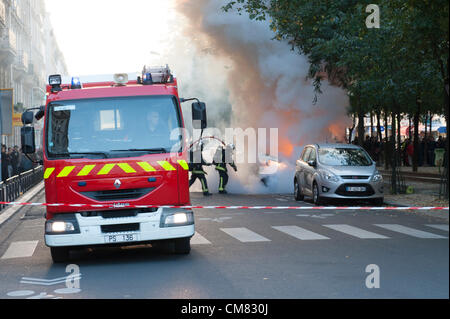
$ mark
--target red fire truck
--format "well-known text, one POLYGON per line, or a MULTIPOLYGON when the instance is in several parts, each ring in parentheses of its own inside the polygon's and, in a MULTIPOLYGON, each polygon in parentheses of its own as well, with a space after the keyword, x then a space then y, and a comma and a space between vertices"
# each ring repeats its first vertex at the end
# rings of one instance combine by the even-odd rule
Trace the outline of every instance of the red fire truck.
POLYGON ((190 206, 188 177, 189 171, 187 149, 183 132, 184 124, 180 103, 190 100, 197 100, 193 105, 193 120, 200 120, 202 127, 206 126, 206 115, 205 104, 196 99, 179 99, 176 78, 167 67, 144 67, 142 74, 126 74, 73 78, 64 78, 59 75, 50 75, 46 103, 37 113, 30 109, 23 113, 22 146, 25 154, 35 153, 35 133, 32 125, 34 120, 44 118, 44 128, 42 137, 45 190, 47 207, 45 231, 45 244, 50 247, 53 262, 63 262, 69 259, 70 251, 77 248, 100 245, 120 245, 149 243, 169 247, 174 253, 185 254, 190 253, 190 240, 194 233, 194 216, 191 210, 160 207, 165 206, 190 206))

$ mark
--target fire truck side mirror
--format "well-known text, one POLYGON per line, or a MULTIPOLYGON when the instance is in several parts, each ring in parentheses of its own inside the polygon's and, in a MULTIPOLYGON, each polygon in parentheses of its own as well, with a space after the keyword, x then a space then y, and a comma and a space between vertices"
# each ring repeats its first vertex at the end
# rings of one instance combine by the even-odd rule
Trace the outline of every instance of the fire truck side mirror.
POLYGON ((22 113, 22 122, 24 125, 33 124, 34 114, 32 111, 26 111, 22 113))
POLYGON ((199 129, 205 129, 207 126, 206 105, 205 103, 201 102, 197 102, 192 104, 192 116, 193 124, 194 128, 199 129), (200 123, 200 127, 198 127, 199 122, 200 123))
POLYGON ((22 150, 24 154, 34 154, 36 150, 35 141, 35 132, 34 127, 30 126, 25 126, 21 128, 21 136, 22 150))

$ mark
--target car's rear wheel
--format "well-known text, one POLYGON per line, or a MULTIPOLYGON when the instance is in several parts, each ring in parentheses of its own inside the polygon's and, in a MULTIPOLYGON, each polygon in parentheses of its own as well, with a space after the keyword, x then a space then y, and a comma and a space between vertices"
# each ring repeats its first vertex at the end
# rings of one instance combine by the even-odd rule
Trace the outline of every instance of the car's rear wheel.
POLYGON ((70 254, 70 250, 66 247, 52 247, 50 248, 51 254, 51 256, 54 263, 61 263, 66 262, 69 260, 70 254))
POLYGON ((296 201, 302 201, 304 200, 304 196, 301 191, 300 184, 299 184, 297 179, 295 179, 294 184, 294 196, 296 201))

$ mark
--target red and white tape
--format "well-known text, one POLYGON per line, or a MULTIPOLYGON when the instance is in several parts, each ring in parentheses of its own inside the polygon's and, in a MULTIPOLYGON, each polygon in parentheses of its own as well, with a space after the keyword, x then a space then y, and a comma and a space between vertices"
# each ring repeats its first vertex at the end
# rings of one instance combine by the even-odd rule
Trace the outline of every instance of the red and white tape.
POLYGON ((19 206, 38 206, 59 207, 63 206, 67 207, 90 208, 137 208, 141 209, 150 208, 163 208, 192 209, 216 209, 239 210, 445 210, 449 211, 449 207, 374 207, 368 206, 370 207, 334 206, 312 206, 314 207, 306 206, 188 206, 166 205, 144 205, 120 204, 83 204, 43 203, 10 202, 0 202, 0 205, 19 206))

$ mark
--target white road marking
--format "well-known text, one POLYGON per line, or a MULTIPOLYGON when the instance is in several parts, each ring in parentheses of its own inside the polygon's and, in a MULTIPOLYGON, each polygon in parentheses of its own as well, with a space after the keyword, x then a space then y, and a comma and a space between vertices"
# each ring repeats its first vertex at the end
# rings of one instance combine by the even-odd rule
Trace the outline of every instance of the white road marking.
POLYGON ((219 229, 231 236, 242 242, 255 242, 272 241, 268 239, 246 228, 221 228, 219 229))
POLYGON ((33 254, 35 250, 38 243, 38 241, 18 241, 16 242, 12 242, 7 250, 1 258, 2 259, 9 259, 18 258, 31 257, 33 254))
POLYGON ((396 232, 402 233, 411 236, 419 238, 430 239, 444 239, 448 237, 446 237, 427 232, 415 229, 400 225, 396 224, 374 224, 379 227, 380 227, 396 232))
POLYGON ((275 229, 282 232, 299 239, 302 240, 320 240, 329 239, 329 238, 319 234, 310 231, 297 226, 273 226, 271 227, 275 229))
POLYGON ((449 232, 449 225, 443 224, 429 224, 425 225, 427 226, 437 229, 449 232))
POLYGON ((388 237, 371 232, 362 229, 349 225, 343 224, 339 224, 341 225, 322 225, 324 226, 343 233, 362 239, 386 239, 390 237, 388 237))
POLYGON ((196 231, 193 237, 192 237, 190 242, 192 246, 193 245, 210 244, 212 243, 209 241, 204 237, 197 232, 196 231))

